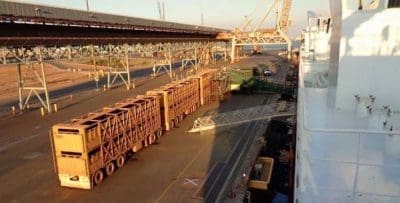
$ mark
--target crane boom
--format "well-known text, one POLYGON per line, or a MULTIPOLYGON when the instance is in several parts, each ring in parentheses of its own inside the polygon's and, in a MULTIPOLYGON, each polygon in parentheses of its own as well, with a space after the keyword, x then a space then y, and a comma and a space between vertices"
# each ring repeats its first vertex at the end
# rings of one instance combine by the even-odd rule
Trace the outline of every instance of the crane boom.
POLYGON ((280 17, 279 24, 278 26, 281 30, 286 31, 289 26, 290 22, 289 23, 290 12, 292 4, 292 0, 284 0, 282 8, 282 11, 280 17))
POLYGON ((275 0, 273 4, 270 8, 266 13, 262 19, 260 21, 255 28, 253 32, 254 34, 258 29, 259 31, 259 29, 262 24, 272 11, 273 9, 277 4, 279 0, 275 0))
POLYGON ((267 9, 263 17, 259 21, 256 26, 252 31, 246 32, 245 30, 249 25, 252 22, 246 18, 246 23, 242 30, 238 29, 235 29, 229 32, 223 32, 218 35, 217 38, 232 41, 231 56, 231 61, 233 64, 236 60, 238 51, 236 47, 245 46, 253 46, 255 49, 253 53, 260 53, 262 46, 266 45, 277 44, 281 45, 283 44, 287 46, 288 59, 291 55, 291 42, 290 38, 286 34, 287 30, 290 25, 289 17, 292 4, 292 0, 273 0, 271 7, 267 9), (279 10, 277 20, 274 27, 269 29, 259 29, 274 9, 279 10))
POLYGON ((244 32, 252 22, 253 20, 254 19, 249 19, 248 21, 247 19, 247 23, 242 27, 242 29, 244 32))

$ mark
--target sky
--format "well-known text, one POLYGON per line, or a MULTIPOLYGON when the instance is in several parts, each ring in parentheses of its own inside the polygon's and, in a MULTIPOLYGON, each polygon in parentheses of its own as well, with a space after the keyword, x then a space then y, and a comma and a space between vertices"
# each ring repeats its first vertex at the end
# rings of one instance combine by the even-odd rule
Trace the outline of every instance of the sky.
MULTIPOLYGON (((232 29, 241 26, 245 21, 245 16, 253 19, 251 26, 255 27, 256 24, 268 10, 272 4, 274 0, 164 0, 165 8, 165 15, 166 21, 200 25, 201 23, 201 7, 203 7, 204 25, 214 27, 232 29)), ((91 11, 152 19, 159 19, 157 0, 89 0, 89 6, 91 11)), ((329 0, 293 0, 293 3, 290 17, 292 25, 288 32, 291 37, 295 37, 300 35, 301 30, 305 28, 306 24, 306 12, 310 10, 320 13, 325 13, 329 12, 329 0)), ((86 10, 86 0, 10 0, 8 1, 31 3, 60 7, 86 10)), ((270 28, 275 21, 275 15, 271 15, 261 27, 270 28)))

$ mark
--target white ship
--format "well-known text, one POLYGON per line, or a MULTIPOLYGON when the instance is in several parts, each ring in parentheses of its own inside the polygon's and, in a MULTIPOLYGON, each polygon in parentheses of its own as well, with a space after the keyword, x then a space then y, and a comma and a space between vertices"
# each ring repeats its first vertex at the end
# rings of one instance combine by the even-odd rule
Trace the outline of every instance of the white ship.
POLYGON ((400 202, 400 86, 398 82, 400 78, 400 14, 399 1, 378 0, 366 2, 351 0, 330 0, 331 16, 321 17, 309 12, 309 26, 303 34, 304 43, 300 51, 297 140, 294 202, 304 203, 319 202, 400 202))

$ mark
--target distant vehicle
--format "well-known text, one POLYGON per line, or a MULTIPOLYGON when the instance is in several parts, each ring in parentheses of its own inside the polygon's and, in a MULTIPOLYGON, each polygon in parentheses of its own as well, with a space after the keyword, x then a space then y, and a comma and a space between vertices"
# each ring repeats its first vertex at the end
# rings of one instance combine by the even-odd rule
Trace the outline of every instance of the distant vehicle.
POLYGON ((265 68, 263 71, 264 76, 272 76, 272 72, 269 68, 265 68))

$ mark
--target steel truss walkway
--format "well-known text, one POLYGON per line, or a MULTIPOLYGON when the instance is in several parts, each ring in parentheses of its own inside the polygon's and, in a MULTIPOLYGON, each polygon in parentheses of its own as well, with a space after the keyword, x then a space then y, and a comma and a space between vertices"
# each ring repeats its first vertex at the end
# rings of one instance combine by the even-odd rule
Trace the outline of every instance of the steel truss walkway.
POLYGON ((218 127, 228 126, 259 120, 271 119, 276 117, 291 116, 295 115, 296 109, 293 103, 280 102, 278 103, 268 104, 244 109, 211 115, 201 117, 197 118, 194 122, 193 128, 188 132, 199 132, 214 129, 218 127))

